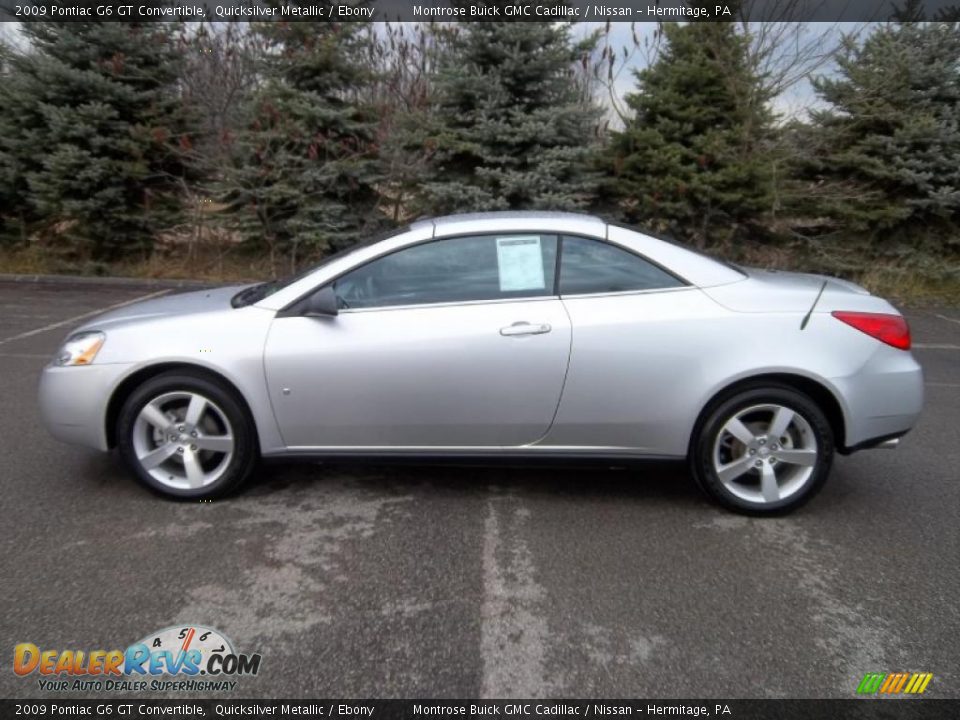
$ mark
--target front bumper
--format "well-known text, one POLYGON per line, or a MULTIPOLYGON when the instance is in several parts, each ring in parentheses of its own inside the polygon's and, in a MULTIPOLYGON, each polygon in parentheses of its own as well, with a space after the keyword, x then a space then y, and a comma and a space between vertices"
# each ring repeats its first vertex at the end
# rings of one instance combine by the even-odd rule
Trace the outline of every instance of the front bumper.
POLYGON ((109 450, 106 429, 106 419, 109 400, 117 386, 133 367, 128 364, 94 364, 86 366, 63 367, 49 366, 42 371, 39 383, 38 394, 40 417, 44 425, 53 437, 60 441, 105 451, 109 450))

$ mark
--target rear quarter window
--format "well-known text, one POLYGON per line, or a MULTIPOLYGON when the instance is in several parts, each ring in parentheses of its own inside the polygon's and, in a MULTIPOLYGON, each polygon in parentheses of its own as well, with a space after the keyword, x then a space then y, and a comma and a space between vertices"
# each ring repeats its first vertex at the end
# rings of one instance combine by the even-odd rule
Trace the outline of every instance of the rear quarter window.
POLYGON ((564 236, 562 242, 559 293, 563 295, 590 294, 641 291, 674 288, 686 286, 683 281, 654 264, 635 254, 605 242, 585 238, 564 236))

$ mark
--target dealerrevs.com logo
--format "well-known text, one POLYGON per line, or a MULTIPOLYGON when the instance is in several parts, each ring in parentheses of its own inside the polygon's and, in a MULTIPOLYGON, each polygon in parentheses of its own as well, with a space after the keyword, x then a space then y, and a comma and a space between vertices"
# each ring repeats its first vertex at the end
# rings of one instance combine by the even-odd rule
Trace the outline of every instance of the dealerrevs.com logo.
POLYGON ((229 640, 214 628, 195 626, 172 626, 148 635, 125 649, 106 650, 42 649, 35 644, 27 642, 17 644, 14 649, 13 671, 21 677, 37 676, 39 690, 51 691, 123 692, 134 691, 233 691, 238 683, 237 676, 255 676, 259 670, 262 655, 237 653, 229 640))

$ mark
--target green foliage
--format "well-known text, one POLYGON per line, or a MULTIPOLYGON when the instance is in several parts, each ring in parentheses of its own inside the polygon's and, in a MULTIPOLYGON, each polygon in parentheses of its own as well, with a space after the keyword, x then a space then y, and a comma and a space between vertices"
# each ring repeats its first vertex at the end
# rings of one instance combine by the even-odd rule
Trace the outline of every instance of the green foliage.
POLYGON ((419 199, 420 210, 431 214, 502 209, 577 209, 589 203, 598 180, 591 167, 599 110, 579 91, 572 72, 573 64, 582 60, 594 42, 574 44, 568 24, 543 22, 464 22, 445 31, 436 74, 433 100, 415 137, 429 157, 419 199))
MULTIPOLYGON (((895 24, 877 26, 862 42, 846 39, 834 74, 814 80, 825 109, 812 114, 812 121, 775 125, 767 88, 779 88, 793 55, 782 34, 756 35, 734 23, 665 24, 659 58, 638 73, 624 128, 602 143, 603 116, 590 91, 613 81, 615 64, 632 62, 628 47, 596 53, 596 36, 577 43, 568 24, 549 22, 476 22, 383 26, 366 23, 288 22, 217 24, 46 22, 20 25, 15 49, 0 41, 0 240, 20 245, 39 238, 37 252, 64 249, 70 263, 110 262, 160 245, 179 249, 177 241, 234 243, 239 228, 251 253, 268 255, 275 273, 281 257, 292 265, 352 244, 412 214, 509 209, 592 209, 662 229, 696 243, 717 243, 746 234, 775 239, 843 237, 847 264, 869 252, 900 260, 921 247, 935 254, 960 247, 960 29, 956 22, 922 22, 922 3, 907 0, 895 24)), ((810 242, 837 267, 840 244, 810 242)))
POLYGON ((350 246, 383 222, 377 210, 380 171, 378 157, 378 121, 373 111, 356 97, 368 81, 362 60, 369 37, 360 23, 282 23, 257 27, 267 43, 264 84, 253 96, 248 127, 230 142, 234 164, 226 172, 222 186, 223 194, 248 237, 263 242, 273 256, 277 251, 313 253, 350 246))
POLYGON ((625 99, 633 114, 622 132, 613 133, 605 164, 611 176, 608 191, 620 201, 620 212, 631 222, 641 222, 669 229, 676 234, 705 241, 722 228, 757 219, 770 205, 770 169, 765 142, 771 135, 771 116, 757 79, 747 61, 748 38, 737 33, 732 23, 665 24, 665 46, 656 62, 636 74, 639 90, 625 99))
MULTIPOLYGON (((18 169, 19 165, 15 157, 11 155, 2 139, 10 136, 16 128, 11 112, 0 112, 0 245, 9 242, 11 233, 11 223, 6 216, 15 214, 14 210, 22 200, 17 187, 19 174, 18 169)), ((9 87, 9 73, 8 68, 12 55, 12 50, 0 36, 0 100, 4 99, 4 88, 9 87)))
POLYGON ((936 225, 955 230, 960 217, 960 25, 953 23, 904 23, 885 25, 871 34, 860 47, 848 38, 838 58, 838 75, 816 78, 813 85, 830 109, 813 113, 815 150, 804 167, 808 175, 825 189, 818 209, 845 227, 890 237, 925 226, 936 225))
POLYGON ((180 151, 189 140, 176 89, 179 68, 172 27, 166 23, 43 22, 22 24, 21 30, 30 42, 30 51, 10 56, 8 76, 0 89, 0 185, 8 207, 17 209, 23 219, 53 234, 60 245, 67 244, 97 258, 109 258, 150 247, 156 231, 175 222, 179 211, 177 188, 185 173, 180 151))

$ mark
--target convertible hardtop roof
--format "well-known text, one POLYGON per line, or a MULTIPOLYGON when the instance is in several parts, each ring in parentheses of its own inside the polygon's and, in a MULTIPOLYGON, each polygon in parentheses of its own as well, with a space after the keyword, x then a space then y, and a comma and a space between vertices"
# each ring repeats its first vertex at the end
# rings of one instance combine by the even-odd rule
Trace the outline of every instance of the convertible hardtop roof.
POLYGON ((417 220, 405 228, 393 231, 388 235, 354 247, 340 255, 333 256, 273 294, 256 303, 257 307, 270 310, 280 310, 314 290, 322 283, 354 266, 374 259, 383 254, 435 239, 475 234, 540 232, 547 233, 592 236, 619 245, 667 269, 693 286, 706 287, 744 280, 747 276, 737 269, 678 245, 611 223, 593 215, 565 212, 533 211, 507 211, 463 214, 417 220))
POLYGON ((495 211, 491 212, 464 213, 418 220, 411 224, 410 229, 419 229, 433 226, 435 236, 447 235, 453 232, 484 228, 497 229, 498 225, 505 223, 515 224, 517 229, 536 229, 562 231, 568 229, 572 231, 589 228, 594 235, 605 236, 606 232, 607 222, 598 217, 582 213, 547 211, 495 211))
POLYGON ((409 230, 437 238, 502 231, 541 232, 599 237, 626 247, 686 278, 692 284, 704 287, 745 279, 746 275, 740 270, 723 261, 703 254, 685 245, 645 230, 607 221, 599 217, 583 213, 547 211, 493 211, 451 215, 414 221, 409 230))
POLYGON ((545 211, 527 210, 525 211, 500 211, 461 213, 444 216, 423 218, 414 222, 413 225, 424 223, 431 223, 439 225, 456 222, 493 219, 501 220, 524 219, 553 219, 560 220, 564 219, 593 220, 599 223, 605 223, 602 219, 596 216, 584 213, 556 211, 545 211))

